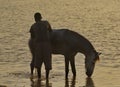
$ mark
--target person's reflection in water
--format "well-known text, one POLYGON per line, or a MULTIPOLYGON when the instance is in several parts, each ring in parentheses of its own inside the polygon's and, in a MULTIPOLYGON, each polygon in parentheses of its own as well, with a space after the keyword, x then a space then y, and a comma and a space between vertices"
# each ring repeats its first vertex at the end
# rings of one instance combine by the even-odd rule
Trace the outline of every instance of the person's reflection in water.
POLYGON ((65 82, 65 87, 75 87, 76 79, 77 78, 73 77, 71 83, 69 85, 69 79, 66 79, 65 82))
POLYGON ((50 81, 48 80, 46 80, 46 83, 45 83, 40 80, 35 80, 35 82, 32 78, 31 80, 31 87, 52 87, 52 84, 48 82, 50 81))
POLYGON ((84 87, 95 87, 94 83, 92 79, 93 78, 86 78, 86 86, 84 87))

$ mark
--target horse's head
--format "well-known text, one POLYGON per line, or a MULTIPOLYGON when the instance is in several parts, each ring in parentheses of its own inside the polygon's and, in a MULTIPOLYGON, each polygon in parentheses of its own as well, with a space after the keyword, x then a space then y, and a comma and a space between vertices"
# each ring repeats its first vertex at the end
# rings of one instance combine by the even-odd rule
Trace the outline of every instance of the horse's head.
POLYGON ((99 60, 99 55, 102 53, 99 53, 94 50, 95 51, 93 51, 86 55, 85 62, 86 75, 89 77, 91 77, 92 73, 93 73, 96 61, 99 60))

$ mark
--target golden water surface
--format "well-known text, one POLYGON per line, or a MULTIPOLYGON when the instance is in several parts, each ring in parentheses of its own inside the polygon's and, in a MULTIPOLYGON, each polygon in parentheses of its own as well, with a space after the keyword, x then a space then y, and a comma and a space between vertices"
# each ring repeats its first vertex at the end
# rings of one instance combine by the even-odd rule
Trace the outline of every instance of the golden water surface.
POLYGON ((120 87, 120 1, 118 0, 0 0, 0 87, 120 87), (53 55, 53 68, 51 72, 50 73, 50 77, 49 82, 46 82, 45 79, 44 72, 45 74, 44 67, 42 69, 42 76, 43 80, 41 82, 36 80, 36 76, 32 81, 29 79, 30 75, 30 70, 29 66, 31 59, 31 55, 27 44, 30 36, 29 31, 31 24, 35 22, 33 16, 35 12, 41 12, 43 19, 48 20, 53 28, 67 28, 69 29, 77 32, 89 39, 96 49, 98 51, 102 53, 100 57, 100 61, 96 64, 95 70, 93 74, 91 79, 87 79, 87 76, 85 75, 84 62, 84 57, 82 54, 78 53, 76 56, 76 61, 77 75, 76 79, 72 79, 72 75, 71 71, 70 71, 68 80, 65 80, 64 75, 65 75, 64 70, 64 57, 61 55, 53 55))

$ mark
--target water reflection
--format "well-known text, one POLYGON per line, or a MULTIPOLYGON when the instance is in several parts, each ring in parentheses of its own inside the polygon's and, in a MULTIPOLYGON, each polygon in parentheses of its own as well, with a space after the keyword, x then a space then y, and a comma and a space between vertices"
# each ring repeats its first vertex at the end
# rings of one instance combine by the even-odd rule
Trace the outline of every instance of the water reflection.
MULTIPOLYGON (((66 79, 65 82, 65 87, 76 87, 76 78, 72 78, 72 80, 70 82, 69 79, 66 79)), ((86 82, 85 86, 81 86, 84 87, 95 87, 94 84, 93 80, 91 79, 93 78, 86 78, 86 82)))
POLYGON ((77 78, 73 77, 71 82, 68 80, 70 79, 66 79, 65 82, 65 87, 75 87, 76 79, 77 78), (69 85, 69 81, 70 83, 69 85))
MULTIPOLYGON (((31 87, 52 87, 52 83, 49 83, 49 80, 44 81, 46 82, 39 80, 35 80, 31 79, 31 87)), ((72 80, 66 79, 65 82, 65 86, 63 87, 76 87, 76 78, 73 77, 72 80)), ((93 78, 86 78, 86 82, 85 86, 82 86, 83 87, 95 87, 94 83, 92 79, 93 78)), ((77 87, 78 87, 78 86, 77 85, 77 87)), ((80 87, 81 87, 81 86, 80 86, 80 87)))
POLYGON ((46 82, 39 80, 35 80, 31 79, 31 87, 52 87, 52 84, 48 82, 50 81, 48 80, 44 81, 46 82))
POLYGON ((92 79, 93 78, 86 78, 86 83, 85 87, 95 87, 94 83, 92 79))

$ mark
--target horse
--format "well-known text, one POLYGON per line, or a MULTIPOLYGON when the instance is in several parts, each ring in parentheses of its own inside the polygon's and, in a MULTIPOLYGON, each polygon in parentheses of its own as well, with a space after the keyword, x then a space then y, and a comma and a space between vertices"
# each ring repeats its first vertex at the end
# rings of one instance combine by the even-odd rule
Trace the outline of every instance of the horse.
MULTIPOLYGON (((99 60, 99 55, 102 53, 97 52, 93 46, 90 41, 83 36, 76 32, 69 29, 53 29, 53 31, 50 36, 50 38, 52 49, 52 54, 59 54, 64 55, 65 61, 65 78, 68 78, 69 68, 69 63, 70 63, 72 71, 74 77, 76 77, 76 73, 75 60, 75 55, 79 52, 83 54, 84 54, 85 58, 85 65, 86 75, 90 78, 93 73, 96 61, 99 60)), ((34 49, 31 48, 35 48, 31 45, 32 43, 31 38, 29 41, 29 45, 32 55, 32 60, 30 65, 31 69, 31 75, 33 75, 34 66, 33 61, 34 63, 34 49)))

